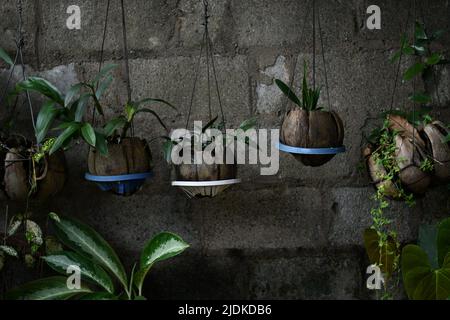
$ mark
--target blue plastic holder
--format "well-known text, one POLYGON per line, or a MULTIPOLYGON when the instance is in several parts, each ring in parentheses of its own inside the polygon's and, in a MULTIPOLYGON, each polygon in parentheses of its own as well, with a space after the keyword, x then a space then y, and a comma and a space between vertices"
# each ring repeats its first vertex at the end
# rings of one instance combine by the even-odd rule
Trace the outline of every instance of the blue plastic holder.
POLYGON ((309 155, 333 155, 346 152, 346 147, 344 146, 336 148, 308 148, 294 147, 286 145, 280 142, 277 146, 279 150, 288 153, 292 154, 309 155))
POLYGON ((92 182, 95 182, 102 191, 111 191, 119 195, 131 195, 138 191, 142 186, 145 182, 145 181, 153 176, 153 172, 147 172, 149 173, 134 174, 111 176, 100 176, 94 175, 87 173, 85 175, 85 179, 92 182))

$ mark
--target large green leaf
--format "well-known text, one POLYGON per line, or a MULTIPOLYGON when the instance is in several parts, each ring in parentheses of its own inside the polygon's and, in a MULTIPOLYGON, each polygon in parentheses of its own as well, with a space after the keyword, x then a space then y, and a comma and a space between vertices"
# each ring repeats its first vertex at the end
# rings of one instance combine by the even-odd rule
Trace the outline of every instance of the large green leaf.
POLYGON ((96 135, 94 129, 91 124, 87 123, 86 123, 82 125, 81 132, 82 136, 86 142, 90 145, 94 147, 96 146, 96 135))
POLYGON ((93 260, 115 275, 124 287, 127 288, 127 278, 125 270, 116 253, 111 247, 94 229, 75 220, 67 217, 61 217, 54 213, 50 213, 50 218, 54 221, 55 231, 58 238, 61 242, 81 255, 85 256, 93 260))
POLYGON ((435 65, 439 63, 442 59, 442 58, 441 54, 437 53, 433 53, 431 56, 426 59, 426 64, 431 65, 435 65))
POLYGON ((86 280, 94 282, 102 287, 110 293, 114 293, 114 287, 113 282, 108 274, 104 270, 103 268, 97 265, 88 259, 74 252, 64 252, 64 251, 53 255, 44 257, 43 258, 51 268, 60 273, 66 276, 67 270, 70 266, 77 266, 80 270, 82 277, 86 277, 86 280))
POLYGON ((67 285, 67 277, 58 276, 56 277, 45 278, 28 283, 7 293, 5 297, 6 300, 64 300, 72 297, 75 295, 85 293, 90 293, 91 291, 88 287, 81 285, 81 289, 69 289, 67 285))
POLYGON ((411 95, 409 98, 411 101, 422 104, 426 104, 432 101, 431 97, 428 95, 424 93, 418 93, 411 95))
POLYGON ((433 269, 428 259, 427 253, 418 246, 416 245, 407 245, 402 252, 402 268, 403 280, 406 291, 410 300, 445 300, 450 294, 450 255, 447 255, 441 269, 433 269))
POLYGON ((437 230, 436 226, 430 225, 425 225, 420 227, 419 234, 418 245, 426 252, 430 262, 431 268, 435 269, 439 268, 437 247, 436 243, 437 239, 437 230))
POLYGON ((87 105, 91 96, 90 94, 84 94, 80 96, 80 98, 76 101, 75 120, 75 121, 80 122, 82 121, 84 116, 87 105))
POLYGON ((115 132, 116 130, 121 129, 127 124, 127 120, 124 116, 120 116, 116 118, 109 121, 104 127, 104 133, 106 137, 108 137, 112 136, 115 132))
POLYGON ((301 103, 299 99, 295 94, 293 90, 286 84, 282 81, 278 79, 276 79, 275 82, 276 84, 285 95, 293 102, 300 107, 301 107, 301 103))
POLYGON ((108 75, 105 80, 104 80, 99 84, 98 89, 97 89, 95 94, 97 99, 100 99, 102 96, 106 91, 113 81, 113 79, 112 75, 108 75))
POLYGON ((142 287, 146 276, 148 272, 155 263, 161 261, 171 258, 180 254, 190 246, 180 237, 171 233, 161 233, 147 243, 141 255, 140 264, 140 269, 135 276, 134 282, 139 291, 140 296, 141 295, 142 287))
POLYGON ((14 65, 14 61, 11 58, 4 50, 5 49, 0 48, 0 59, 1 59, 6 62, 9 66, 13 66, 14 65))
POLYGON ((17 86, 19 89, 33 91, 37 92, 49 98, 53 101, 64 107, 64 100, 62 95, 56 87, 46 80, 42 78, 36 77, 29 77, 28 79, 18 84, 17 86))
POLYGON ((397 247, 395 241, 391 238, 389 238, 386 244, 380 247, 380 239, 377 232, 372 229, 366 229, 364 233, 364 241, 366 252, 368 256, 371 263, 376 265, 380 267, 381 271, 388 277, 392 276, 395 270, 395 259, 397 255, 397 247))
POLYGON ((440 266, 442 266, 444 262, 444 260, 448 253, 450 253, 450 218, 446 219, 440 223, 438 227, 437 242, 438 261, 440 266))
POLYGON ((106 156, 108 153, 108 149, 107 142, 106 138, 104 134, 96 131, 95 133, 96 137, 96 143, 95 147, 101 154, 106 156))
POLYGON ((50 155, 54 153, 64 146, 67 142, 68 141, 73 138, 74 135, 80 130, 81 126, 81 124, 76 122, 73 122, 59 135, 52 147, 50 151, 50 155))
POLYGON ((55 102, 49 101, 44 104, 39 113, 36 122, 36 131, 37 143, 40 144, 46 139, 47 134, 50 129, 53 122, 59 112, 55 105, 55 102))

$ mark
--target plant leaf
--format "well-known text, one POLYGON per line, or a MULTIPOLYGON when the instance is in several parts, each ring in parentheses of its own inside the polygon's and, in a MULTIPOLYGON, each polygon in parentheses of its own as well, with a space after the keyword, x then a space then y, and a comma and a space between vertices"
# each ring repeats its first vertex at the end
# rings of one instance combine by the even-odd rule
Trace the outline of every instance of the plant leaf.
POLYGON ((209 121, 202 129, 202 133, 204 133, 213 126, 218 119, 218 116, 216 116, 216 117, 209 121))
POLYGON ((1 245, 0 247, 0 251, 3 252, 9 256, 17 258, 18 256, 18 252, 13 248, 9 246, 1 245))
POLYGON ((419 235, 418 244, 427 254, 430 264, 433 269, 438 269, 439 267, 438 261, 437 244, 436 246, 437 238, 437 227, 432 225, 425 225, 420 227, 419 231, 419 235))
POLYGON ((77 100, 76 104, 75 119, 76 122, 81 122, 83 119, 88 102, 91 96, 90 94, 84 94, 77 100))
POLYGON ((293 90, 286 84, 282 81, 278 79, 276 79, 275 82, 276 84, 285 95, 293 102, 300 107, 301 107, 301 103, 299 99, 295 94, 293 90))
POLYGON ((245 132, 256 127, 257 122, 255 118, 253 118, 245 121, 241 124, 239 128, 245 132))
POLYGON ((160 99, 151 98, 148 98, 144 99, 135 103, 136 107, 140 107, 145 104, 152 103, 161 103, 166 105, 170 107, 176 111, 177 111, 176 107, 174 106, 170 103, 164 100, 160 99))
POLYGON ((395 260, 397 249, 395 242, 390 238, 387 243, 380 249, 379 242, 379 237, 376 231, 372 229, 366 229, 364 233, 364 241, 366 252, 368 256, 371 263, 379 266, 381 270, 386 276, 388 278, 393 275, 395 267, 395 260))
POLYGON ((18 219, 13 219, 15 220, 11 222, 8 228, 8 232, 7 233, 8 237, 10 237, 16 234, 16 233, 22 224, 22 220, 18 219))
POLYGON ((65 98, 64 105, 67 108, 69 106, 73 99, 80 91, 83 86, 83 84, 81 83, 79 83, 72 86, 67 93, 65 98))
POLYGON ((155 117, 161 125, 167 132, 168 130, 168 128, 167 127, 159 116, 156 112, 150 109, 144 108, 140 108, 136 113, 136 115, 140 113, 149 113, 155 116, 155 117))
POLYGON ((422 104, 426 104, 430 102, 432 100, 430 96, 424 93, 418 93, 409 97, 409 101, 410 100, 417 103, 422 104))
POLYGON ((450 294, 450 255, 447 255, 441 269, 433 270, 428 259, 427 253, 418 246, 414 245, 407 245, 402 252, 402 270, 404 286, 410 300, 445 300, 450 294))
POLYGON ((113 135, 115 131, 119 129, 124 127, 127 123, 127 119, 123 116, 120 116, 116 118, 109 121, 104 127, 104 133, 106 137, 109 137, 113 135))
POLYGON ((72 122, 58 137, 52 147, 50 151, 50 154, 52 154, 59 150, 60 148, 64 146, 69 139, 73 138, 74 134, 78 132, 81 126, 81 124, 76 122, 72 122))
POLYGON ((39 113, 36 122, 36 131, 37 143, 40 144, 44 141, 51 126, 54 120, 58 113, 58 111, 55 106, 54 102, 49 101, 44 104, 39 113))
POLYGON ((416 22, 415 31, 415 38, 418 40, 428 40, 428 37, 426 33, 424 25, 418 22, 416 22))
POLYGON ((102 69, 96 76, 92 82, 91 85, 94 87, 96 87, 98 82, 106 76, 109 72, 118 67, 118 65, 116 64, 109 64, 102 68, 102 69))
POLYGON ((58 276, 54 277, 46 278, 31 282, 9 292, 5 296, 6 300, 64 300, 72 297, 75 295, 82 293, 88 293, 93 292, 87 287, 82 285, 80 289, 69 289, 67 285, 67 277, 58 276))
POLYGON ((444 260, 446 256, 450 251, 450 218, 448 218, 441 222, 438 227, 437 238, 437 246, 438 258, 439 266, 443 266, 444 260))
POLYGON ((419 74, 421 74, 425 69, 426 65, 422 63, 416 63, 408 69, 405 73, 403 77, 404 80, 407 81, 412 79, 419 74))
POLYGON ((1 59, 10 66, 12 67, 14 65, 14 61, 11 58, 4 50, 5 49, 0 48, 0 59, 1 59))
POLYGON ((155 263, 177 256, 187 249, 190 246, 178 236, 171 233, 161 233, 147 243, 141 255, 140 264, 140 270, 136 273, 134 282, 140 293, 145 279, 148 272, 155 263))
POLYGON ((114 293, 114 287, 113 282, 109 276, 104 270, 103 268, 99 266, 87 259, 74 252, 64 252, 64 251, 53 255, 44 257, 43 258, 51 268, 60 273, 66 276, 67 270, 70 266, 77 266, 80 270, 82 276, 88 278, 85 280, 90 280, 104 288, 104 289, 110 293, 114 293))
POLYGON ((125 270, 116 253, 111 247, 94 229, 75 220, 67 217, 63 217, 59 216, 52 212, 49 216, 54 222, 55 232, 59 240, 64 244, 81 255, 94 260, 113 274, 114 274, 124 287, 127 288, 127 278, 125 270))
POLYGON ((426 64, 429 65, 435 65, 439 63, 442 59, 442 58, 441 54, 437 53, 433 53, 431 56, 426 59, 426 64))
POLYGON ((25 90, 34 91, 39 93, 49 98, 56 103, 64 107, 64 100, 62 95, 56 87, 46 80, 42 78, 36 77, 29 77, 28 79, 18 84, 17 87, 20 90, 25 90))
POLYGON ((112 75, 108 75, 106 79, 101 82, 97 90, 96 91, 96 96, 99 100, 104 93, 109 87, 111 84, 113 80, 113 79, 112 75))
POLYGON ((86 142, 90 145, 94 147, 96 146, 96 135, 94 130, 91 124, 87 123, 86 123, 82 126, 81 131, 82 136, 86 142))
POLYGON ((101 133, 96 131, 95 133, 96 137, 96 143, 95 147, 101 154, 106 156, 108 154, 108 150, 107 141, 105 135, 101 133))

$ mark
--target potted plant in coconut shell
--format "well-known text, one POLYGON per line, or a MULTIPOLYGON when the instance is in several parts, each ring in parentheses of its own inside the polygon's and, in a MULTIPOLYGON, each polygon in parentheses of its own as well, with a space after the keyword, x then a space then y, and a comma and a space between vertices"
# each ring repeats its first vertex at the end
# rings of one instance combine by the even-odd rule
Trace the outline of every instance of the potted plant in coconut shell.
MULTIPOLYGON (((218 117, 214 117, 206 126, 197 131, 191 132, 186 136, 175 139, 169 137, 165 137, 167 141, 164 145, 164 152, 167 162, 172 165, 174 180, 172 185, 182 188, 189 197, 214 197, 228 188, 233 185, 241 181, 237 179, 238 169, 236 161, 232 163, 227 162, 227 153, 230 152, 228 146, 233 143, 240 137, 227 135, 223 129, 224 124, 216 125, 218 117), (196 150, 195 145, 199 140, 200 152, 203 154, 208 149, 215 146, 215 140, 218 137, 210 137, 207 133, 209 129, 216 129, 222 132, 221 136, 223 140, 219 141, 223 148, 223 161, 208 164, 204 162, 196 164, 195 157, 196 150), (172 153, 175 145, 181 147, 176 151, 182 159, 183 153, 187 150, 190 154, 190 163, 172 164, 172 153)), ((255 119, 250 119, 243 122, 239 127, 241 133, 245 133, 255 127, 256 123, 255 119)), ((249 145, 251 143, 247 138, 244 142, 249 145)), ((215 149, 211 154, 215 157, 215 149)))
POLYGON ((112 82, 113 78, 111 71, 118 65, 108 65, 101 70, 91 82, 84 82, 73 85, 64 97, 53 85, 44 79, 38 78, 31 78, 26 82, 22 83, 20 87, 36 91, 50 99, 40 112, 41 121, 43 129, 46 133, 57 121, 58 125, 55 129, 62 131, 50 146, 50 155, 70 146, 71 142, 80 138, 84 140, 90 147, 88 159, 89 173, 85 175, 87 180, 96 182, 102 190, 114 192, 121 195, 130 195, 137 191, 151 174, 151 153, 146 141, 128 134, 135 118, 138 114, 147 113, 153 114, 166 130, 168 130, 156 112, 143 106, 152 103, 160 103, 175 108, 169 103, 160 99, 147 99, 137 102, 129 102, 125 105, 124 114, 108 122, 102 127, 94 128, 94 124, 84 118, 88 104, 92 102, 95 108, 95 112, 104 117, 104 108, 99 101, 112 82), (116 133, 121 130, 120 134, 116 133))
POLYGON ((305 62, 302 88, 302 95, 301 99, 296 96, 293 89, 282 81, 277 79, 275 82, 282 92, 283 92, 295 106, 286 114, 280 133, 281 138, 280 150, 288 152, 293 154, 297 160, 301 161, 304 165, 315 167, 321 166, 330 161, 337 154, 346 150, 342 147, 344 138, 344 127, 341 119, 335 111, 327 111, 318 105, 320 96, 321 90, 316 88, 309 88, 306 75, 306 64, 305 62))

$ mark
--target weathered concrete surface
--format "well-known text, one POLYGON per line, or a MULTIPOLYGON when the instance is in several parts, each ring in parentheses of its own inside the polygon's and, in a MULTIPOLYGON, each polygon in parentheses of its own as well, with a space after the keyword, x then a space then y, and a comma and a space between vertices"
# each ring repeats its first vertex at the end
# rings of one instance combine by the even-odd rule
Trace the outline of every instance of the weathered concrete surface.
MULTIPOLYGON (((408 1, 377 1, 383 12, 382 30, 370 31, 365 28, 366 1, 322 0, 318 2, 324 35, 331 107, 339 113, 345 123, 347 152, 320 168, 306 168, 289 155, 281 154, 279 174, 272 177, 259 177, 259 167, 245 165, 239 169, 244 183, 213 199, 189 200, 178 190, 170 187, 170 167, 163 161, 160 140, 153 140, 164 133, 155 120, 145 115, 137 119, 136 128, 139 135, 150 140, 154 156, 155 176, 139 193, 130 198, 122 198, 101 192, 82 178, 86 169, 87 146, 78 144, 67 153, 71 177, 63 193, 45 205, 32 207, 38 219, 44 222, 46 213, 54 211, 81 219, 96 228, 119 252, 128 268, 138 259, 140 250, 148 238, 163 230, 176 232, 192 245, 185 255, 157 266, 149 277, 146 294, 152 299, 175 298, 201 299, 214 298, 365 299, 372 295, 365 289, 364 272, 368 263, 362 247, 362 232, 369 226, 373 192, 366 173, 359 169, 364 138, 378 122, 377 115, 390 107, 395 69, 388 60, 397 47, 406 19, 408 1)), ((305 60, 312 65, 311 23, 302 31, 308 1, 259 1, 211 0, 210 32, 214 42, 219 82, 228 123, 231 127, 254 115, 260 128, 278 128, 282 122, 285 100, 274 85, 274 78, 291 81, 294 59, 298 59, 295 86, 299 86, 305 60)), ((201 2, 192 0, 162 1, 126 0, 133 98, 156 97, 171 101, 179 110, 174 111, 164 107, 155 107, 171 128, 184 127, 194 78, 201 37, 201 2)), ((64 92, 75 82, 88 80, 97 72, 106 1, 76 1, 24 0, 25 57, 28 75, 40 75, 52 81, 64 92), (82 11, 82 31, 70 31, 65 28, 66 9, 69 4, 78 4, 82 11)), ((431 190, 412 210, 402 203, 393 203, 390 215, 403 243, 415 240, 420 222, 430 223, 446 216, 450 207, 448 192, 444 187, 431 190)), ((119 0, 113 0, 105 47, 105 61, 120 64, 110 91, 104 98, 108 118, 121 112, 126 96, 123 60, 119 0)), ((16 19, 14 15, 15 1, 7 0, 0 5, 1 46, 13 54, 16 19)), ((424 5, 425 16, 435 29, 448 29, 450 8, 447 0, 433 0, 424 5)), ((450 121, 449 69, 442 69, 437 78, 441 104, 433 113, 446 123, 450 121)), ((194 119, 204 119, 208 116, 205 71, 202 67, 193 109, 194 119)), ((17 132, 33 137, 28 109, 21 103, 17 110, 17 132)), ((411 91, 411 84, 400 84, 394 99, 394 107, 402 107, 411 91)), ((324 86, 324 65, 317 47, 317 82, 324 86)), ((450 39, 448 35, 437 45, 448 54, 450 39)), ((9 203, 11 212, 22 212, 23 204, 9 203)), ((42 100, 33 95, 33 105, 36 113, 42 100)), ((324 87, 321 103, 328 106, 324 87)), ((217 115, 217 98, 213 93, 212 100, 217 115)), ((20 80, 20 69, 16 69, 14 81, 20 80)), ((0 78, 3 84, 8 72, 2 71, 0 78)), ((0 210, 7 204, 3 198, 0 202, 0 210)), ((20 277, 6 284, 18 284, 20 277)), ((427 84, 428 90, 435 91, 435 86, 427 84)), ((13 272, 4 276, 11 280, 13 272)), ((0 110, 0 119, 6 115, 0 110)))

